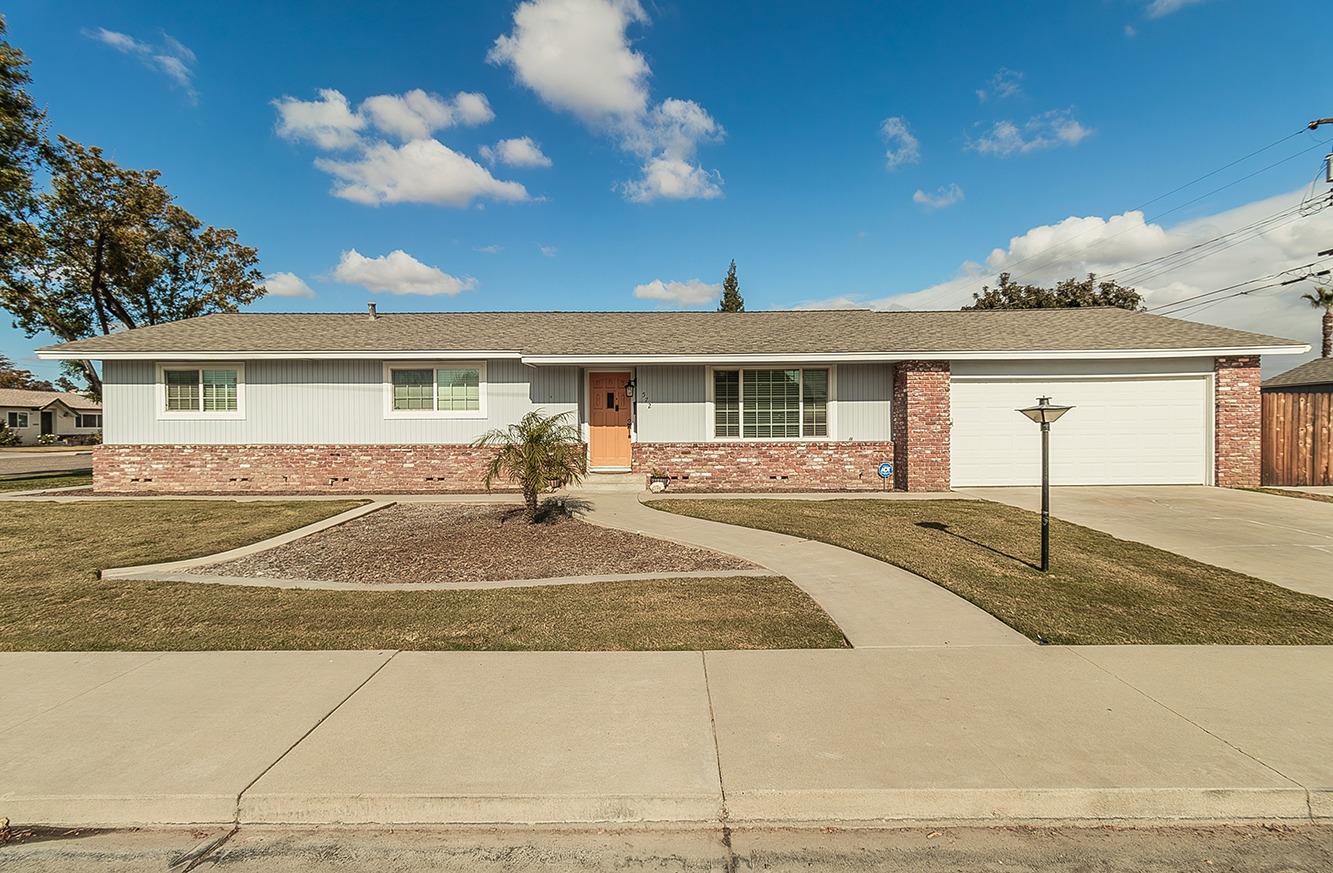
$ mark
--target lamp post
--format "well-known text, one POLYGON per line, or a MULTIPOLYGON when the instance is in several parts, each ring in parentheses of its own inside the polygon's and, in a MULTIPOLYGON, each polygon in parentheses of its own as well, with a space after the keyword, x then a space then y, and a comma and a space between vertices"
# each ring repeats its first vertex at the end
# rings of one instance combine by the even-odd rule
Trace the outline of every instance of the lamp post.
POLYGON ((1047 573, 1049 567, 1049 493, 1050 489, 1049 472, 1049 447, 1050 425, 1073 407, 1050 404, 1050 397, 1041 397, 1037 401, 1037 405, 1017 410, 1041 426, 1042 481, 1041 530, 1041 547, 1040 570, 1047 573))

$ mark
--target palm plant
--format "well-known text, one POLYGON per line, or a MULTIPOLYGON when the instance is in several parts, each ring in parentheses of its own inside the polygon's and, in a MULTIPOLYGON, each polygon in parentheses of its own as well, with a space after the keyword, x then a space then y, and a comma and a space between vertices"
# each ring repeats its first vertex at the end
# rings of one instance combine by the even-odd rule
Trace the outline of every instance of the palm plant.
POLYGON ((1302 299, 1307 300, 1314 308, 1321 308, 1325 311, 1322 320, 1322 357, 1327 358, 1333 357, 1333 285, 1318 286, 1314 292, 1303 294, 1302 299))
POLYGON ((539 409, 528 413, 517 423, 502 429, 491 430, 474 441, 473 447, 499 449, 485 471, 483 486, 489 491, 497 479, 505 478, 516 482, 522 490, 530 523, 538 519, 538 495, 543 490, 579 482, 586 473, 586 457, 578 427, 567 422, 568 412, 547 416, 539 409))

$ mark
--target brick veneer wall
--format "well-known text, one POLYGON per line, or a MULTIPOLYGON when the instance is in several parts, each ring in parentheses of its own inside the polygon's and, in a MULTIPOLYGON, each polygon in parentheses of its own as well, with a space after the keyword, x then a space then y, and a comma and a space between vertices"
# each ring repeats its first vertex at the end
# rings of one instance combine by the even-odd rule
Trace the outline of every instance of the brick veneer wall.
MULTIPOLYGON (((462 445, 110 445, 97 446, 93 452, 94 491, 109 493, 416 493, 481 491, 484 469, 495 451, 462 445)), ((495 490, 513 490, 499 482, 495 490)))
POLYGON ((891 434, 895 451, 895 487, 900 490, 915 491, 946 491, 950 489, 950 369, 948 361, 902 361, 895 365, 891 422, 891 434))
POLYGON ((1260 385, 1260 360, 1258 356, 1236 356, 1215 358, 1215 484, 1222 487, 1256 487, 1260 485, 1262 457, 1261 453, 1262 405, 1260 385))
POLYGON ((893 457, 893 444, 889 442, 737 442, 660 443, 636 443, 633 447, 633 470, 647 475, 657 469, 671 476, 669 491, 860 491, 882 489, 884 485, 877 472, 877 465, 893 457))

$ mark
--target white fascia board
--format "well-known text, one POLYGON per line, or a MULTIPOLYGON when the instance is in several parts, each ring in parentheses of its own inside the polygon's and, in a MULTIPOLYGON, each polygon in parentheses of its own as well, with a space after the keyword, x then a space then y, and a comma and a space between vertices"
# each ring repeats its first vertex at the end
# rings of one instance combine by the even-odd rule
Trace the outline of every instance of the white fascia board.
POLYGON ((46 349, 35 352, 39 359, 48 360, 181 360, 201 361, 222 360, 234 361, 251 360, 321 360, 325 359, 410 360, 456 360, 521 359, 522 353, 514 350, 419 350, 397 351, 242 351, 222 352, 176 351, 97 352, 80 354, 56 349, 46 349))
POLYGON ((908 360, 1047 360, 1206 357, 1252 355, 1301 354, 1311 350, 1308 344, 1280 346, 1197 348, 1093 350, 939 351, 915 351, 806 354, 642 355, 524 355, 521 362, 531 366, 556 365, 707 364, 790 363, 889 362, 908 360))

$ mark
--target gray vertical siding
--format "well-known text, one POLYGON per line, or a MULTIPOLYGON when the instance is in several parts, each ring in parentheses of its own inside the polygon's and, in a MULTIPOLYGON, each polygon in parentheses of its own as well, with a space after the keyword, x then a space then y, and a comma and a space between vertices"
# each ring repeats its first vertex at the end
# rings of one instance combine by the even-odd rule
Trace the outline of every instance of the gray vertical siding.
POLYGON ((639 366, 636 371, 637 438, 641 442, 696 442, 708 440, 711 435, 706 416, 707 390, 707 369, 703 366, 639 366))
MULTIPOLYGON (((237 420, 158 420, 155 363, 144 361, 109 361, 104 364, 104 438, 107 443, 124 444, 319 444, 468 443, 490 428, 508 425, 533 409, 572 413, 571 421, 583 421, 583 370, 576 367, 528 367, 516 360, 494 359, 487 362, 487 419, 385 419, 381 360, 258 360, 246 362, 245 418, 237 420)), ((711 425, 707 418, 707 367, 700 365, 654 365, 636 367, 636 429, 639 442, 699 442, 711 439, 711 425)), ((836 388, 836 439, 875 441, 890 439, 889 410, 892 394, 892 364, 868 363, 838 365, 836 388)))
POLYGON ((836 438, 841 440, 874 441, 890 439, 890 406, 892 398, 892 364, 884 363, 840 364, 837 369, 837 411, 836 438))
POLYGON ((158 420, 156 406, 155 363, 144 361, 107 361, 104 366, 104 440, 110 444, 185 444, 304 443, 371 444, 468 443, 487 430, 512 423, 531 410, 540 407, 549 413, 577 411, 578 369, 571 367, 529 368, 516 360, 494 359, 487 362, 487 419, 385 419, 382 362, 377 360, 259 360, 246 362, 244 420, 158 420))

